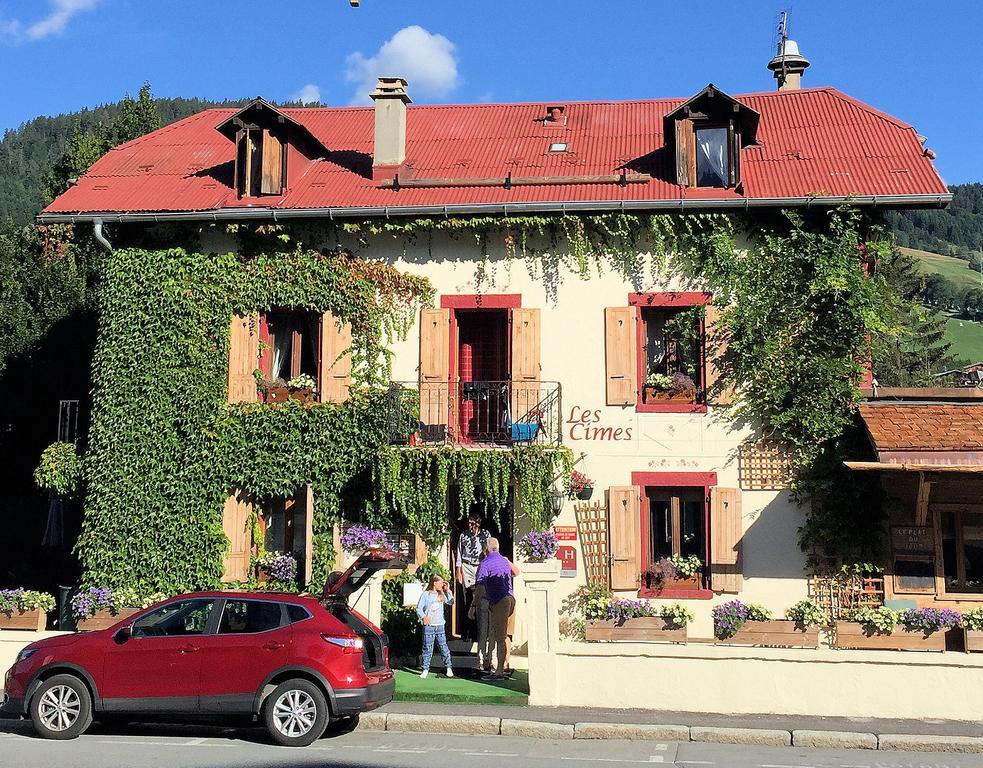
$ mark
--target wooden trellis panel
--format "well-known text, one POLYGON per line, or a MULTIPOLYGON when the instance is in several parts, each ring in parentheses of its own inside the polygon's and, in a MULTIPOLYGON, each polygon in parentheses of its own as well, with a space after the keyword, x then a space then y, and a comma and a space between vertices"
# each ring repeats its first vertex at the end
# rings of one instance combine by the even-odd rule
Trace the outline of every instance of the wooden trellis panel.
POLYGON ((607 520, 607 508, 598 502, 576 504, 575 508, 578 531, 587 582, 591 586, 608 585, 609 572, 608 565, 607 520))
POLYGON ((864 573, 863 575, 838 575, 830 577, 812 576, 808 578, 808 596, 820 606, 831 620, 840 620, 846 612, 862 607, 876 608, 884 604, 884 576, 864 573))
POLYGON ((790 451, 783 444, 769 440, 747 441, 741 445, 739 462, 740 482, 742 490, 780 490, 789 488, 794 478, 794 470, 790 451))

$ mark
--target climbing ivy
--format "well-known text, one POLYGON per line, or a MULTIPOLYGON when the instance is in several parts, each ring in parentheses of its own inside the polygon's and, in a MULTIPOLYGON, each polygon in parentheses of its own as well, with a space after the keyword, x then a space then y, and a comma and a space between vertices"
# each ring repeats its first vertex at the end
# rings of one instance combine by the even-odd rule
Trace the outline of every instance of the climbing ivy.
POLYGON ((450 484, 456 484, 459 502, 457 507, 463 517, 476 500, 483 503, 486 515, 498 525, 515 492, 515 499, 535 530, 546 530, 553 518, 549 495, 557 478, 566 476, 572 467, 572 454, 568 449, 543 446, 525 446, 504 450, 470 450, 449 447, 417 448, 390 447, 382 451, 373 468, 376 497, 366 514, 371 522, 401 519, 422 538, 429 549, 436 550, 447 541, 450 516, 448 503, 450 484))
POLYGON ((221 526, 224 502, 233 488, 258 501, 290 494, 309 482, 315 493, 314 586, 322 583, 332 562, 330 526, 341 513, 337 496, 345 482, 368 466, 384 431, 378 390, 358 387, 346 404, 305 407, 293 402, 273 407, 226 403, 231 315, 286 306, 334 313, 353 324, 354 353, 363 362, 363 384, 385 376, 384 338, 418 302, 430 300, 431 290, 425 279, 404 276, 390 268, 344 255, 297 250, 245 259, 233 255, 130 249, 115 252, 105 265, 99 298, 100 330, 93 366, 94 396, 89 448, 84 461, 85 518, 77 549, 84 571, 83 584, 134 588, 141 592, 175 592, 214 586, 220 578, 227 541, 221 526))

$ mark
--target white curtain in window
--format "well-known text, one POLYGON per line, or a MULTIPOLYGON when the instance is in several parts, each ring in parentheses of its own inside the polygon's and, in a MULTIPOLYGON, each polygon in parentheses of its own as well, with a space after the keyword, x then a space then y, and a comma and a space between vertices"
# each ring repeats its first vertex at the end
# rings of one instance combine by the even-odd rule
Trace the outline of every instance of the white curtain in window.
POLYGON ((273 358, 272 373, 274 378, 282 378, 287 379, 291 378, 289 374, 289 368, 291 353, 291 346, 292 334, 286 323, 282 323, 283 327, 276 330, 273 334, 273 358))
MULTIPOLYGON (((700 154, 709 165, 709 169, 718 177, 721 186, 726 186, 728 179, 728 175, 726 151, 726 137, 727 133, 725 129, 698 130, 698 143, 700 154)), ((700 183, 704 183, 701 178, 700 183)))

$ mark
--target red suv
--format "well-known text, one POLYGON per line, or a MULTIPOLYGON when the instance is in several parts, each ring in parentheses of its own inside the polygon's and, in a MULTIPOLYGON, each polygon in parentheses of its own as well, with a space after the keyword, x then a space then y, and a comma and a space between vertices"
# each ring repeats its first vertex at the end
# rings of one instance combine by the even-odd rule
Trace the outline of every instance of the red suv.
POLYGON ((83 733, 94 719, 137 719, 242 716, 261 719, 274 741, 284 746, 306 746, 320 737, 332 720, 348 719, 392 701, 396 684, 388 662, 388 639, 378 628, 347 607, 347 598, 377 570, 404 565, 392 551, 376 551, 363 554, 347 572, 330 580, 321 599, 284 593, 214 592, 187 594, 157 604, 106 630, 53 637, 30 644, 21 651, 5 678, 2 713, 14 717, 29 715, 39 736, 54 739, 72 739, 83 733))

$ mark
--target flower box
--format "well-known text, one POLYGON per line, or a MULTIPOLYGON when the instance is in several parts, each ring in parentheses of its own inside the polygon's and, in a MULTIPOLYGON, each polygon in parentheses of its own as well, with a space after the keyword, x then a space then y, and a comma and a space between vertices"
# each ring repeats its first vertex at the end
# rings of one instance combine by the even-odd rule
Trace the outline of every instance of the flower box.
POLYGON ((271 386, 263 390, 264 403, 280 403, 284 402, 290 398, 290 389, 285 386, 271 386))
POLYGON ((115 615, 108 609, 99 610, 94 615, 78 619, 77 628, 80 631, 93 631, 106 629, 138 613, 142 609, 136 608, 123 608, 115 615))
POLYGON ((621 622, 613 619, 605 620, 594 620, 586 622, 586 638, 588 642, 609 641, 673 642, 678 643, 687 643, 687 630, 685 626, 672 628, 667 627, 665 620, 659 617, 642 617, 627 619, 621 622))
POLYGON ((643 385, 643 404, 670 403, 694 404, 696 401, 696 390, 677 392, 659 388, 654 386, 643 385))
POLYGON ((819 644, 819 629, 816 625, 804 629, 796 621, 786 620, 768 620, 764 621, 748 621, 743 624, 732 637, 715 641, 719 644, 730 645, 745 645, 787 647, 817 648, 819 644))
POLYGON ((38 608, 22 612, 18 611, 13 612, 9 615, 0 612, 0 629, 39 631, 43 631, 46 625, 47 613, 38 608))
POLYGON ((964 647, 967 652, 974 652, 983 651, 983 630, 972 630, 963 628, 964 638, 964 647))
POLYGON ((291 389, 287 392, 290 399, 297 400, 303 404, 314 403, 314 391, 307 388, 301 388, 299 389, 291 389))
POLYGON ((891 634, 867 634, 863 625, 857 622, 840 621, 836 623, 836 632, 833 647, 844 649, 920 650, 927 651, 945 651, 945 631, 940 630, 926 633, 922 631, 908 631, 898 626, 891 634))

